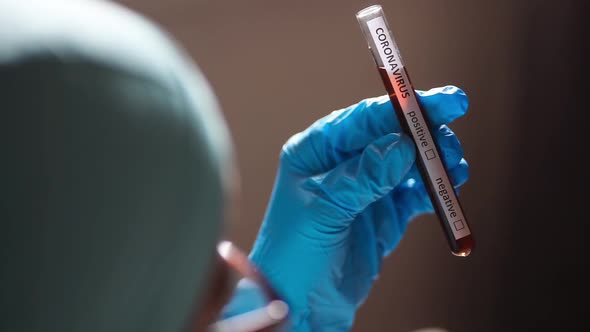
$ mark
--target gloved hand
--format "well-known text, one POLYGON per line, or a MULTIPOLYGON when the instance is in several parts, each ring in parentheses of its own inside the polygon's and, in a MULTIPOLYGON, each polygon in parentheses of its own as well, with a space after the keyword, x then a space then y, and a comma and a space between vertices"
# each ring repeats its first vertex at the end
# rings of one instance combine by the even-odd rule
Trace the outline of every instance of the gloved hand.
MULTIPOLYGON (((270 204, 250 257, 291 306, 291 331, 346 331, 351 327, 356 309, 365 299, 380 270, 382 259, 395 248, 403 235, 409 221, 418 214, 433 212, 433 208, 415 165, 415 148, 410 138, 400 133, 401 128, 388 97, 384 96, 366 100, 342 110, 336 111, 316 122, 304 131, 295 135, 284 145, 280 158, 280 164, 270 204)), ((455 186, 467 181, 468 170, 459 141, 446 124, 463 115, 469 105, 463 90, 449 86, 417 93, 431 121, 433 133, 441 148, 444 161, 455 186)))

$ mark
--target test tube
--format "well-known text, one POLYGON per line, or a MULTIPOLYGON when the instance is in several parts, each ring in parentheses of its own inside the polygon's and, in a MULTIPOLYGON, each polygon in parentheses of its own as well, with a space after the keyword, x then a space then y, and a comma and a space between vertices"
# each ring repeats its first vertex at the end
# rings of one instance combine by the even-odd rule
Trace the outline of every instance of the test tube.
POLYGON ((474 239, 460 203, 441 159, 440 149, 432 138, 429 121, 418 100, 404 64, 398 47, 391 32, 383 10, 380 5, 373 5, 358 12, 356 16, 367 41, 383 82, 388 93, 394 109, 405 133, 413 139, 417 149, 417 165, 451 250, 454 255, 464 257, 470 254, 474 246, 474 239))

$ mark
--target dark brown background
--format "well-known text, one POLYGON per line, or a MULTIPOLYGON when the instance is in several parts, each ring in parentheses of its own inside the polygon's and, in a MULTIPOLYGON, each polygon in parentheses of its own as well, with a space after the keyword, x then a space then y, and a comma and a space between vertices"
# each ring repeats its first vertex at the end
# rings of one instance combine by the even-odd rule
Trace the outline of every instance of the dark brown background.
MULTIPOLYGON (((586 181, 579 158, 586 152, 582 113, 588 110, 584 103, 583 47, 587 40, 587 15, 581 1, 493 1, 447 0, 381 1, 417 89, 453 84, 465 89, 470 99, 470 114, 451 125, 462 141, 471 169, 471 178, 460 194, 478 241, 478 248, 468 259, 453 258, 433 215, 413 221, 399 247, 386 261, 381 276, 366 304, 360 309, 354 331, 406 331, 434 325, 455 331, 563 330, 583 323, 588 304, 574 302, 585 298, 585 226, 582 184, 586 181)), ((372 2, 335 0, 311 1, 124 0, 124 4, 156 21, 185 47, 204 72, 216 92, 233 135, 242 179, 239 221, 233 223, 227 234, 246 250, 252 247, 273 183, 280 147, 288 137, 331 111, 384 92, 353 14, 372 2)))

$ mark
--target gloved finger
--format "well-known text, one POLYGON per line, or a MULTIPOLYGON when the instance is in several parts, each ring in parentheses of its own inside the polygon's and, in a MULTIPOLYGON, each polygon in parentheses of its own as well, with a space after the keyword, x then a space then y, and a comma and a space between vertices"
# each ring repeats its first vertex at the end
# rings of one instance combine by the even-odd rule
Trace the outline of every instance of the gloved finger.
MULTIPOLYGON (((443 161, 446 169, 451 169, 457 166, 463 157, 464 153, 460 142, 457 137, 449 127, 445 125, 441 125, 433 135, 435 140, 439 146, 443 161)), ((421 179, 421 176, 415 164, 407 174, 404 180, 411 179, 421 179)))
MULTIPOLYGON (((455 188, 461 185, 468 179, 469 173, 469 168, 467 162, 464 158, 462 158, 451 170, 447 170, 450 178, 455 188), (454 181, 462 181, 457 183, 454 181)), ((399 189, 406 188, 404 187, 419 185, 423 185, 423 179, 418 170, 415 163, 398 186, 399 189)))
MULTIPOLYGON (((309 174, 318 174, 327 171, 342 161, 362 152, 365 147, 378 138, 390 133, 401 132, 401 127, 388 96, 366 99, 357 104, 341 110, 333 112, 327 116, 317 121, 305 131, 295 135, 284 145, 282 153, 283 161, 285 159, 302 172, 309 174)), ((445 123, 450 122, 466 113, 468 105, 467 95, 460 89, 453 86, 448 86, 427 91, 417 91, 418 97, 424 107, 432 127, 436 128, 445 123)))
MULTIPOLYGON (((400 184, 392 194, 392 198, 398 212, 399 219, 406 222, 421 214, 434 212, 433 207, 424 183, 421 178, 416 179, 410 179, 400 184)), ((468 180, 469 174, 469 166, 466 160, 462 159, 459 164, 448 172, 451 181, 456 190, 468 180)))
POLYGON ((462 158, 459 164, 455 167, 449 172, 449 176, 454 188, 457 189, 464 184, 468 180, 469 176, 469 167, 468 162, 464 159, 462 158))
POLYGON ((457 87, 449 85, 449 86, 433 88, 427 91, 416 91, 420 102, 425 109, 431 125, 436 126, 443 124, 447 124, 462 116, 467 112, 469 104, 468 98, 464 91, 457 87))
MULTIPOLYGON (((418 183, 412 179, 397 187, 392 193, 372 204, 366 212, 370 223, 372 221, 377 243, 376 249, 379 257, 383 257, 387 255, 395 248, 405 232, 407 225, 412 219, 421 214, 434 212, 432 204, 423 183, 418 183)), ((449 172, 452 182, 457 184, 456 189, 468 179, 468 167, 467 162, 463 160, 460 164, 449 172)))
POLYGON ((414 144, 407 136, 396 134, 388 134, 375 141, 365 148, 362 154, 342 163, 332 170, 323 174, 310 177, 304 184, 304 188, 311 192, 314 199, 310 204, 315 205, 310 207, 313 211, 323 211, 318 215, 322 218, 318 222, 328 228, 324 231, 330 231, 347 227, 349 223, 370 204, 392 191, 404 176, 414 162, 415 154, 414 144))
POLYGON ((268 302, 261 287, 255 282, 249 279, 241 279, 234 290, 229 302, 224 307, 219 318, 226 319, 232 317, 264 307, 268 302))
POLYGON ((452 169, 457 166, 463 157, 464 153, 460 141, 454 133, 449 127, 445 125, 441 125, 438 129, 434 135, 434 139, 436 140, 439 147, 441 155, 444 165, 447 169, 452 169))

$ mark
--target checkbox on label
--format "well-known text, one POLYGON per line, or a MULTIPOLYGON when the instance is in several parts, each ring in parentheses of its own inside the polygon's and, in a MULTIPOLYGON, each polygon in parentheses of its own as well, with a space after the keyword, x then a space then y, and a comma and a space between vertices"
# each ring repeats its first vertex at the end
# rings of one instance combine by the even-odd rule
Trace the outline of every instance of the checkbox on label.
POLYGON ((456 231, 463 230, 461 229, 465 228, 465 226, 462 220, 461 219, 453 222, 453 226, 454 226, 456 231))
POLYGON ((435 158, 436 158, 436 153, 435 155, 434 149, 429 149, 424 152, 427 160, 431 160, 435 158))

